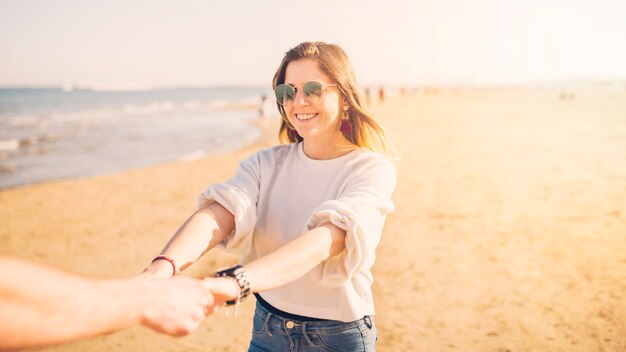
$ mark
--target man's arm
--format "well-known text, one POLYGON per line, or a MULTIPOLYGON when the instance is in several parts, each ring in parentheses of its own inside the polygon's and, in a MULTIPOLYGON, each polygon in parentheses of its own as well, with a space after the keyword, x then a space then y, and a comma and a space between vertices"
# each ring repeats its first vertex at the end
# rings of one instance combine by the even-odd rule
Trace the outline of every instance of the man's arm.
POLYGON ((0 257, 0 350, 34 347, 68 342, 129 327, 136 324, 141 324, 159 332, 177 336, 184 335, 194 330, 206 316, 212 312, 215 304, 211 290, 213 285, 209 282, 180 277, 167 280, 142 278, 112 279, 96 279, 73 275, 63 271, 13 258, 0 257))

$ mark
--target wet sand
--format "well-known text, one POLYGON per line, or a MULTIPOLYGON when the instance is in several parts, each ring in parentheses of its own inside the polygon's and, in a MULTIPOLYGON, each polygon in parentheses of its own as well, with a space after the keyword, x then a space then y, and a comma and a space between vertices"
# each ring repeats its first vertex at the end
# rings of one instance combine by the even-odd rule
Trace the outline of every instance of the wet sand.
MULTIPOLYGON (((377 257, 374 288, 379 334, 378 351, 626 351, 626 88, 592 88, 571 89, 566 96, 554 89, 429 91, 407 97, 393 97, 371 109, 389 131, 402 155, 395 197, 397 210, 389 216, 377 257)), ((265 137, 254 146, 225 155, 163 165, 85 179, 45 183, 0 192, 0 254, 20 256, 91 276, 135 275, 156 255, 185 217, 193 211, 197 194, 208 184, 231 177, 239 161, 258 148, 275 144, 275 126, 263 125, 265 137)), ((206 320, 197 332, 183 338, 170 338, 139 327, 43 351, 245 351, 250 335, 253 299, 243 305, 238 317, 226 317, 223 310, 206 320)), ((184 274, 201 277, 237 260, 233 257, 214 250, 184 274)))

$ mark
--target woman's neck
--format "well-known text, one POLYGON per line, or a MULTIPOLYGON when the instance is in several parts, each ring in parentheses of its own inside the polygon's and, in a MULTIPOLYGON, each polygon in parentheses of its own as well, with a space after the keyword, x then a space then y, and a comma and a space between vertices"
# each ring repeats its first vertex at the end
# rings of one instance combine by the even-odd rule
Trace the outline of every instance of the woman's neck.
POLYGON ((333 143, 314 143, 314 142, 305 140, 303 143, 303 148, 304 152, 309 158, 317 160, 328 160, 337 158, 342 156, 358 148, 358 147, 350 143, 342 141, 337 141, 333 143))

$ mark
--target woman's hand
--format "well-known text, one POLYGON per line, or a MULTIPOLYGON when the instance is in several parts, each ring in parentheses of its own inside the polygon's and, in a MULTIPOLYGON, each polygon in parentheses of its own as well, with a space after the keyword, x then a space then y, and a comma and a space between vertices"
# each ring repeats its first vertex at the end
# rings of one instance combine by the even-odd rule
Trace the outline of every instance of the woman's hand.
POLYGON ((240 288, 235 280, 230 278, 225 278, 205 278, 204 281, 210 287, 216 306, 224 305, 228 301, 233 300, 238 298, 240 293, 239 292, 240 288))

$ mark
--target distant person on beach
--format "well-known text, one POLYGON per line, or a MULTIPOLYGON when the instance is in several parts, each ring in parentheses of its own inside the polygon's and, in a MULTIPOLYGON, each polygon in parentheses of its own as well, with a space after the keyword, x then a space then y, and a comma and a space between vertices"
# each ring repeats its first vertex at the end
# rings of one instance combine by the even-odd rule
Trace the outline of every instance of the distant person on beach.
POLYGON ((259 119, 261 120, 265 120, 271 118, 276 112, 274 106, 274 100, 269 97, 266 95, 262 95, 259 107, 259 119))
POLYGON ((208 279, 204 281, 181 277, 168 280, 135 277, 111 279, 91 278, 75 275, 56 269, 15 258, 0 256, 0 350, 11 350, 44 346, 68 342, 100 334, 108 333, 135 325, 141 324, 158 332, 176 336, 185 335, 196 329, 203 319, 215 309, 216 305, 224 301, 215 300, 212 291, 219 291, 208 279))
POLYGON ((266 106, 266 102, 268 99, 268 98, 265 94, 261 96, 261 99, 259 105, 259 111, 258 109, 259 115, 259 119, 263 120, 267 117, 266 106))
POLYGON ((213 282, 226 295, 228 305, 237 305, 253 292, 257 302, 249 351, 374 351, 377 335, 371 286, 373 281, 371 270, 386 217, 395 207, 391 199, 396 183, 396 168, 390 160, 393 149, 382 128, 366 110, 347 55, 336 45, 319 42, 306 42, 288 50, 274 76, 273 84, 278 108, 282 118, 278 137, 283 144, 256 152, 240 164, 235 176, 223 183, 213 184, 200 195, 197 210, 179 229, 161 252, 161 256, 145 269, 144 276, 169 277, 188 267, 207 251, 217 246, 240 255, 240 264, 218 271, 213 282))
POLYGON ((384 102, 385 96, 384 88, 382 87, 380 87, 379 90, 379 100, 380 102, 384 102))

